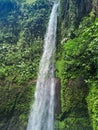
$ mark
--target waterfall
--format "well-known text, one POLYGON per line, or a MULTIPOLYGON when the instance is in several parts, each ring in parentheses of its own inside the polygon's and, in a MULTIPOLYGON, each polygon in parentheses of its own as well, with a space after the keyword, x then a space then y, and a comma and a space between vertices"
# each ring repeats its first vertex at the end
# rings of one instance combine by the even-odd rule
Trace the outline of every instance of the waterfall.
POLYGON ((27 130, 54 130, 54 106, 55 100, 54 102, 55 89, 54 72, 54 68, 55 50, 56 35, 57 21, 57 12, 58 4, 55 3, 52 9, 52 10, 49 21, 47 30, 44 41, 44 51, 40 62, 39 71, 36 87, 35 96, 35 100, 33 105, 32 106, 30 114, 28 123, 27 130))

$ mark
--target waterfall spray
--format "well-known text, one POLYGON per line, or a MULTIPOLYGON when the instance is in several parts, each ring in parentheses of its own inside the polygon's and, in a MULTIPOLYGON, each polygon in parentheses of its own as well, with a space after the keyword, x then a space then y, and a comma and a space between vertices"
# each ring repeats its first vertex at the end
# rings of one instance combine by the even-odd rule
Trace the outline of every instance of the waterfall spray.
POLYGON ((50 17, 47 30, 45 37, 44 44, 44 51, 40 62, 38 78, 36 86, 35 96, 35 100, 33 105, 32 106, 30 114, 28 123, 27 130, 54 130, 54 106, 55 100, 54 102, 55 90, 54 73, 54 68, 55 50, 56 35, 57 23, 57 14, 58 4, 54 4, 50 17))

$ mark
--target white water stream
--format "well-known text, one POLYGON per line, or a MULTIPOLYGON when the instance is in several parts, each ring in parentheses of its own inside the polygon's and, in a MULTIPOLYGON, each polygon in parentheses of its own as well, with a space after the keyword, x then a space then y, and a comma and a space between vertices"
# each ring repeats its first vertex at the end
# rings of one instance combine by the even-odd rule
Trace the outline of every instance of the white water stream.
POLYGON ((54 102, 55 93, 55 89, 54 72, 54 68, 55 50, 56 35, 57 21, 57 14, 58 4, 54 4, 50 17, 46 34, 44 44, 44 50, 40 64, 38 78, 36 86, 35 96, 35 100, 31 110, 28 123, 27 130, 54 130, 54 108, 55 100, 54 102))

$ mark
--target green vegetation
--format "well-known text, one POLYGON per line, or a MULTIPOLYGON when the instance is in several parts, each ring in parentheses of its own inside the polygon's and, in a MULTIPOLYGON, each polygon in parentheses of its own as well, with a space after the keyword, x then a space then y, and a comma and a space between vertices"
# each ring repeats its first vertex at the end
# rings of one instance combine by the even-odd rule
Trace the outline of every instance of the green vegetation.
POLYGON ((36 2, 36 0, 31 0, 33 1, 29 0, 26 0, 26 3, 30 4, 34 2, 36 2))
POLYGON ((91 82, 90 80, 89 86, 90 88, 89 93, 87 97, 88 109, 89 113, 92 123, 93 129, 96 130, 98 129, 98 124, 97 126, 98 122, 98 81, 92 80, 91 82))
MULTIPOLYGON (((22 126, 24 125, 25 126, 27 122, 28 117, 28 113, 30 109, 30 105, 33 97, 34 95, 35 85, 35 81, 37 77, 38 68, 40 57, 41 52, 42 44, 41 40, 33 43, 30 47, 28 46, 24 47, 16 45, 1 44, 0 49, 1 54, 0 55, 0 109, 0 122, 4 121, 3 122, 3 126, 5 122, 6 123, 3 119, 8 120, 9 118, 9 125, 17 120, 18 121, 16 125, 20 129, 19 121, 20 123, 21 121, 22 126)), ((6 127, 8 127, 7 124, 6 127)), ((1 127, 2 129, 2 124, 1 127)))
POLYGON ((98 89, 97 91, 98 84, 97 79, 98 81, 98 19, 95 20, 91 17, 87 18, 84 18, 79 27, 74 33, 75 37, 69 40, 65 43, 63 43, 59 49, 57 59, 58 59, 56 64, 57 68, 57 75, 61 80, 62 87, 61 91, 62 97, 62 113, 60 119, 61 120, 65 122, 65 126, 68 127, 76 125, 76 126, 79 125, 80 129, 84 128, 90 130, 90 122, 91 119, 91 123, 94 130, 98 130, 97 123, 98 125, 97 117, 98 113, 97 109, 98 103, 97 98, 98 100, 98 89), (89 110, 89 114, 88 116, 88 112, 89 110), (90 115, 90 121, 89 117, 90 115))
POLYGON ((33 1, 29 4, 27 3, 31 1, 7 0, 0 0, 0 53, 0 130, 8 129, 12 129, 14 125, 15 129, 22 130, 26 128, 29 113, 30 109, 31 102, 34 96, 35 84, 36 82, 39 63, 40 58, 42 53, 43 41, 43 40, 50 11, 50 9, 49 2, 43 0, 33 1))
MULTIPOLYGON (((31 103, 34 96, 35 85, 37 77, 38 68, 40 59, 42 53, 43 41, 52 4, 52 2, 45 0, 0 0, 0 130, 5 130, 7 129, 12 130, 14 125, 15 130, 25 130, 27 125, 28 115, 30 108, 31 103)), ((79 0, 61 0, 60 9, 60 15, 58 18, 57 42, 56 67, 56 75, 61 81, 61 97, 62 107, 61 105, 62 112, 57 116, 56 125, 57 128, 69 130, 98 130, 98 66, 98 18, 96 18, 96 10, 91 10, 91 0, 77 1, 79 0), (89 18, 87 16, 89 12, 89 18)))

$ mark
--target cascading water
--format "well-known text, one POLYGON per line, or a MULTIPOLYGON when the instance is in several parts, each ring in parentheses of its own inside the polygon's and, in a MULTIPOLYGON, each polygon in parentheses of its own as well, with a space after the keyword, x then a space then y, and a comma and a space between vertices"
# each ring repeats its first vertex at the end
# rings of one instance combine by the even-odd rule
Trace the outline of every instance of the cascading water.
POLYGON ((39 72, 38 77, 35 94, 35 100, 33 105, 31 111, 28 123, 27 130, 54 130, 54 101, 55 89, 54 72, 54 64, 55 46, 56 37, 57 19, 57 12, 58 4, 54 4, 50 17, 50 18, 44 43, 44 50, 41 61, 40 62, 39 72))

